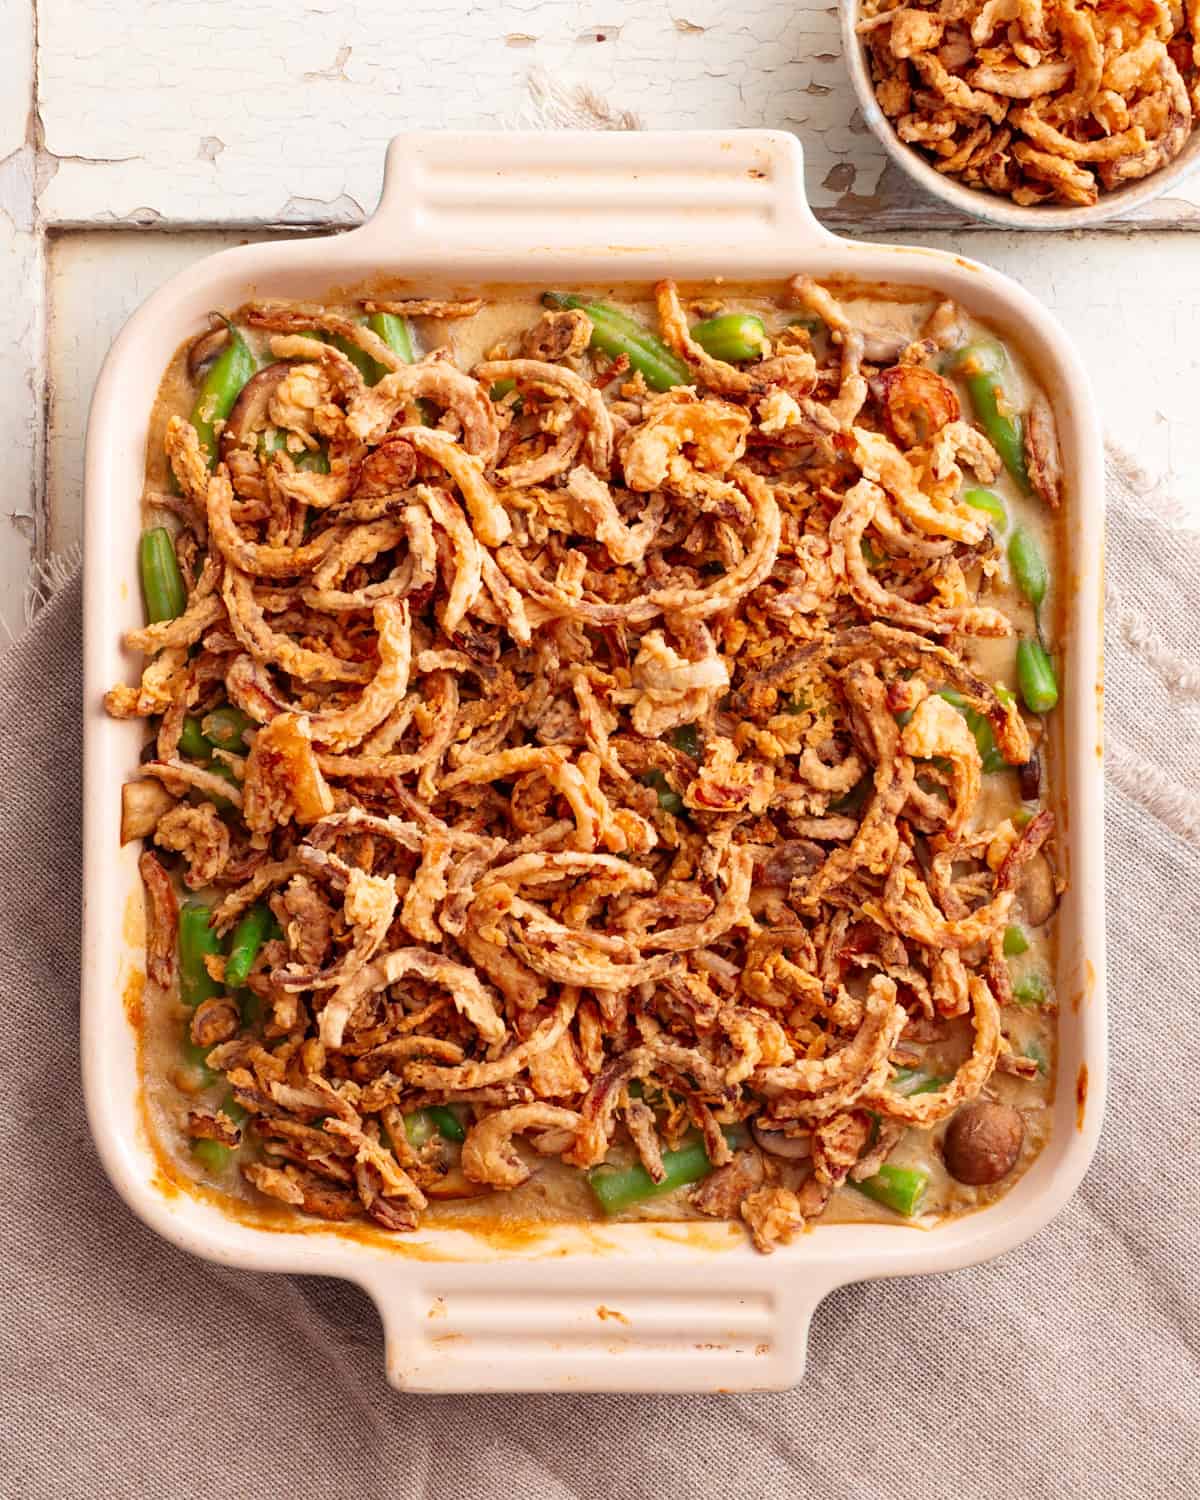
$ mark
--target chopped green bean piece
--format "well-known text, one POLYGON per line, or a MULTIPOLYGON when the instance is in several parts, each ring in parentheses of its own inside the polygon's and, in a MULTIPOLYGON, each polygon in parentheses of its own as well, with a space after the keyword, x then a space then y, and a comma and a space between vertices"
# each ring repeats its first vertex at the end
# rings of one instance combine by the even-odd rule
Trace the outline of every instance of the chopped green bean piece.
POLYGON ((1008 546, 1008 558, 1013 575, 1021 592, 1038 611, 1046 595, 1049 577, 1046 561, 1036 537, 1024 527, 1017 527, 1010 538, 1008 546))
POLYGON ((968 506, 985 512, 995 521, 999 530, 1004 531, 1008 524, 1008 514, 1003 502, 1000 498, 990 491, 982 488, 971 488, 964 494, 963 499, 968 506))
POLYGON ((662 770, 654 769, 640 777, 643 783, 657 791, 659 808, 678 817, 685 816, 685 807, 682 796, 671 788, 662 770))
POLYGON ((1052 661, 1039 640, 1035 638, 1024 638, 1018 643, 1016 661, 1017 675, 1022 697, 1028 709, 1035 714, 1049 713, 1057 704, 1059 696, 1057 680, 1052 661))
POLYGON ((201 721, 189 715, 185 719, 178 743, 179 752, 190 758, 207 761, 211 754, 212 747, 203 732, 201 721))
POLYGON ((886 563, 887 559, 874 545, 869 538, 864 536, 860 542, 860 551, 869 571, 877 571, 886 563))
POLYGON ((225 970, 225 981, 228 988, 237 989, 244 986, 272 923, 273 918, 269 908, 264 904, 258 904, 250 908, 234 928, 225 970))
POLYGON ((1008 769, 1008 765, 996 744, 993 728, 987 718, 972 707, 957 689, 941 689, 939 695, 952 704, 963 716, 975 740, 980 756, 984 773, 991 774, 1008 769))
POLYGON ((254 721, 239 708, 227 705, 213 710, 200 721, 200 727, 205 738, 217 747, 230 752, 240 754, 244 753, 247 747, 244 736, 247 730, 254 728, 254 721))
POLYGON ((231 1092, 226 1097, 220 1106, 221 1109, 235 1125, 242 1125, 248 1117, 248 1111, 239 1103, 231 1092))
POLYGON ((244 1026, 253 1025, 262 1017, 263 1002, 260 996, 248 988, 243 988, 236 992, 235 998, 239 1008, 241 1021, 244 1026))
POLYGON ((1005 928, 1002 945, 1004 954, 1011 957, 1025 953, 1030 946, 1027 934, 1021 926, 1013 924, 1005 928))
POLYGON ((899 1068, 894 1075, 890 1086, 893 1092, 903 1097, 909 1097, 929 1092, 934 1092, 946 1086, 949 1080, 943 1076, 929 1074, 920 1069, 899 1068))
POLYGON ((1037 1040, 1033 1039, 1023 1044, 1021 1050, 1025 1055, 1033 1059, 1037 1064, 1039 1073, 1043 1076, 1047 1076, 1049 1072, 1049 1063, 1044 1049, 1037 1040))
POLYGON ((405 318, 397 314, 377 311, 369 316, 367 322, 369 328, 375 333, 406 363, 413 363, 416 357, 410 328, 405 318))
POLYGON ((259 436, 259 452, 262 457, 281 450, 289 456, 296 471, 314 473, 329 473, 329 462, 327 454, 323 448, 308 449, 294 454, 287 442, 287 433, 277 428, 270 428, 259 436))
POLYGON ((214 1173, 222 1173, 228 1170, 234 1154, 231 1148, 211 1139, 203 1138, 192 1141, 191 1151, 196 1160, 207 1170, 214 1173))
POLYGON ((1024 976, 1013 985, 1013 995, 1017 1003, 1026 1006, 1042 1006, 1048 997, 1047 983, 1043 975, 1037 972, 1033 972, 1024 976))
POLYGON ((192 1008, 221 992, 221 987, 210 975, 204 960, 207 955, 215 955, 221 952, 220 938, 211 924, 212 907, 206 902, 193 898, 185 902, 179 911, 178 930, 180 980, 180 997, 184 1005, 192 1008))
POLYGON ((653 333, 630 317, 604 303, 590 303, 575 295, 548 292, 543 295, 543 304, 552 307, 584 310, 593 324, 590 345, 613 358, 628 355, 631 369, 640 373, 652 390, 663 391, 695 381, 690 368, 653 333))
POLYGON ((866 1196, 904 1217, 911 1217, 916 1213, 928 1183, 928 1174, 920 1169, 905 1168, 885 1163, 877 1174, 860 1182, 851 1179, 851 1185, 866 1196))
POLYGON ((210 366, 201 383, 191 415, 191 422, 196 431, 201 449, 210 469, 215 467, 217 459, 216 425, 227 419, 238 396, 257 368, 257 361, 239 330, 227 319, 229 338, 223 349, 210 366))
POLYGON ((142 533, 139 544, 139 569, 148 623, 155 623, 176 618, 186 609, 187 592, 176 555, 173 536, 165 527, 150 528, 142 533))
POLYGON ((416 1148, 423 1147, 435 1134, 440 1134, 446 1141, 461 1142, 466 1138, 466 1131, 460 1119, 454 1111, 444 1106, 428 1106, 405 1115, 405 1132, 410 1144, 416 1148))
POLYGON ((671 732, 670 738, 673 746, 694 759, 699 757, 700 751, 699 733, 697 727, 693 722, 678 727, 671 732))
POLYGON ((715 316, 694 325, 690 331, 692 339, 712 357, 727 362, 734 363, 761 358, 766 342, 766 332, 762 320, 757 315, 742 313, 730 313, 715 316))
POLYGON ((640 1163, 628 1167, 600 1166, 588 1172, 588 1182, 604 1212, 611 1216, 644 1201, 672 1192, 681 1187, 698 1181, 710 1173, 713 1168, 702 1139, 696 1136, 674 1151, 663 1152, 662 1159, 665 1175, 661 1182, 655 1183, 640 1163))
POLYGON ((368 386, 374 386, 386 372, 385 368, 361 347, 351 339, 342 335, 330 335, 327 341, 346 356, 357 369, 368 386))
POLYGON ((181 1040, 181 1053, 187 1066, 195 1071, 197 1086, 205 1087, 216 1081, 218 1075, 207 1066, 206 1059, 211 1048, 198 1046, 191 1038, 189 1023, 185 1022, 181 1040))
POLYGON ((1026 494, 1032 493, 1024 451, 1024 423, 1021 414, 1016 410, 1008 389, 1009 365, 1007 353, 999 340, 984 338, 971 343, 950 358, 949 369, 964 379, 978 421, 1008 470, 1026 494))
POLYGON ((462 1142, 466 1137, 466 1131, 457 1114, 451 1109, 445 1106, 427 1106, 427 1112, 439 1134, 446 1140, 454 1142, 462 1142))

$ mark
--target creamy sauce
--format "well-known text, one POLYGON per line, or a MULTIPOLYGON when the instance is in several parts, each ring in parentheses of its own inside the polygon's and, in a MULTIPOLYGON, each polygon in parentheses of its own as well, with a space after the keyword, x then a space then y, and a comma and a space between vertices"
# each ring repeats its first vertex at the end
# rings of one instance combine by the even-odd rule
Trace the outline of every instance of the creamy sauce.
MULTIPOLYGON (((946 1170, 939 1150, 946 1123, 928 1131, 908 1130, 887 1160, 898 1167, 919 1167, 930 1175, 917 1225, 986 1205, 1013 1186, 1047 1141, 1055 1089, 1058 1001, 1054 983, 1057 962, 1056 919, 1038 928, 1026 926, 1019 901, 1010 920, 1025 926, 1029 949, 1011 960, 1014 983, 1034 974, 1046 981, 1045 1004, 1009 1007, 1002 1012, 1003 1030, 1014 1052, 1038 1060, 1040 1074, 1030 1082, 996 1072, 989 1085, 990 1095, 1020 1108, 1027 1128, 1015 1171, 994 1187, 972 1188, 957 1182, 946 1170)), ((191 1012, 149 982, 126 996, 127 1016, 138 1031, 147 1130, 161 1161, 164 1192, 195 1183, 249 1222, 280 1229, 314 1223, 264 1199, 245 1184, 235 1168, 214 1176, 199 1169, 183 1131, 188 1108, 219 1106, 228 1089, 206 1082, 203 1071, 181 1060, 180 1044, 191 1012)), ((422 1226, 461 1228, 504 1238, 556 1222, 596 1222, 604 1219, 582 1173, 517 1146, 536 1173, 526 1185, 510 1193, 486 1193, 467 1201, 432 1203, 422 1226)), ((515 356, 521 333, 542 311, 537 291, 504 288, 469 321, 412 320, 419 355, 445 346, 461 369, 481 359, 515 356)), ((1039 538, 1049 566, 1050 585, 1040 614, 1050 645, 1061 641, 1065 610, 1061 539, 1053 515, 1037 498, 1023 495, 1006 470, 988 487, 1004 501, 1012 528, 1019 523, 1039 538)), ((830 282, 851 322, 867 330, 903 331, 913 339, 940 298, 911 288, 858 290, 830 282)), ((169 416, 189 412, 195 393, 187 372, 185 343, 164 374, 151 420, 146 460, 146 509, 156 525, 164 522, 153 501, 169 483, 162 439, 169 416)), ((981 676, 1016 690, 1015 636, 997 639, 959 636, 955 645, 981 676)), ((969 832, 1031 811, 1023 805, 1014 770, 986 775, 969 832)), ((1012 583, 1002 540, 979 602, 1004 610, 1022 635, 1034 631, 1034 612, 1012 583)), ((757 311, 771 336, 797 315, 759 288, 717 287, 724 310, 757 311)), ((848 1184, 834 1193, 822 1220, 903 1222, 848 1184)), ((654 328, 656 321, 650 290, 612 286, 583 289, 588 300, 608 301, 654 328)), ((624 1218, 667 1222, 698 1219, 683 1189, 629 1211, 624 1218)), ((949 1076, 970 1050, 970 1027, 963 1021, 926 1059, 927 1071, 949 1076)), ((1041 744, 1043 804, 1066 813, 1058 786, 1059 735, 1048 733, 1041 744)), ((1034 373, 1011 340, 1004 335, 1018 405, 1023 407, 1038 388, 1034 373)), ((320 1223, 323 1232, 349 1234, 403 1249, 396 1238, 368 1226, 320 1223)), ((964 315, 964 342, 994 330, 964 315)), ((635 1160, 627 1143, 616 1142, 610 1162, 635 1160)), ((266 360, 268 336, 249 333, 246 340, 266 360)), ((1076 1083, 1081 1128, 1087 1088, 1085 1072, 1076 1083)), ((957 382, 964 414, 972 413, 966 388, 957 382)), ((1075 502, 1067 475, 1065 504, 1075 502)))

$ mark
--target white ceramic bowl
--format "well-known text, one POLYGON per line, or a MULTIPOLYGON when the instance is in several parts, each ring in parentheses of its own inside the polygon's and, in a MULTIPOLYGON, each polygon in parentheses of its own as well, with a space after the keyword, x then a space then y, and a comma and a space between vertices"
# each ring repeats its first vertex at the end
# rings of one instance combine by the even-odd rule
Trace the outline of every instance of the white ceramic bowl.
POLYGON ((855 29, 861 0, 839 0, 844 57, 863 117, 891 159, 917 186, 965 216, 977 218, 1003 229, 1084 229, 1131 213, 1169 191, 1200 168, 1200 129, 1194 129, 1180 154, 1165 167, 1147 177, 1110 192, 1102 192, 1098 202, 1091 207, 1044 204, 1025 208, 1002 196, 971 188, 935 169, 927 155, 899 138, 891 120, 881 111, 874 89, 866 47, 855 29))
POLYGON ((382 1312, 389 1378, 398 1386, 433 1391, 506 1389, 672 1391, 784 1387, 802 1376, 811 1312, 833 1288, 854 1280, 950 1270, 994 1256, 1028 1238, 1062 1208, 1085 1172, 1099 1133, 1106 1084, 1099 682, 1103 505, 1102 444, 1087 376, 1077 354, 1053 318, 1013 281, 959 256, 842 241, 818 226, 803 198, 802 152, 792 135, 767 133, 548 133, 401 136, 390 146, 381 204, 368 224, 337 238, 262 244, 225 251, 189 268, 153 295, 126 325, 107 359, 92 402, 86 457, 85 715, 85 882, 82 1043, 87 1108, 99 1150, 115 1186, 145 1222, 179 1245, 227 1265, 345 1277, 363 1286, 382 1312), (386 276, 437 289, 501 282, 556 286, 659 278, 782 278, 798 271, 941 288, 1018 340, 1054 396, 1068 480, 1065 545, 1074 573, 1066 643, 1061 800, 1071 805, 1061 853, 1073 877, 1061 910, 1061 1075, 1049 1145, 1010 1194, 988 1209, 925 1232, 898 1224, 822 1226, 769 1258, 755 1254, 739 1226, 712 1223, 550 1226, 517 1240, 441 1228, 398 1237, 302 1223, 270 1230, 227 1216, 212 1202, 163 1184, 141 1120, 135 1041, 121 998, 145 965, 129 913, 141 910, 136 846, 119 847, 119 786, 137 765, 142 726, 106 717, 101 694, 140 669, 120 645, 121 632, 142 622, 135 558, 147 421, 160 375, 178 342, 214 308, 233 308, 252 296, 312 297, 386 276), (1086 1108, 1076 1107, 1077 1079, 1087 1080, 1086 1108))

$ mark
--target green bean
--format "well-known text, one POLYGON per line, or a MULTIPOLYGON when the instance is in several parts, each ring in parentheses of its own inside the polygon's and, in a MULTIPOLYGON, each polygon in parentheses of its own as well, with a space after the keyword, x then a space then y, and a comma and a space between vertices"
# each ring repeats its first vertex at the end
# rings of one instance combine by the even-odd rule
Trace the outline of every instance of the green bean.
POLYGON ((992 726, 986 717, 970 706, 962 694, 953 689, 942 689, 939 695, 954 706, 963 716, 975 740, 981 759, 983 772, 991 774, 1007 769, 1007 763, 997 747, 992 726))
POLYGON ((239 1103, 231 1092, 226 1097, 220 1106, 221 1110, 226 1114, 235 1125, 242 1125, 248 1117, 248 1111, 239 1103))
POLYGON ((207 902, 193 898, 185 902, 179 911, 178 934, 180 977, 180 998, 185 1005, 192 1008, 221 992, 221 986, 211 976, 204 961, 206 956, 221 953, 221 941, 211 924, 212 908, 207 902))
POLYGON ((181 1043, 181 1053, 187 1065, 196 1071, 199 1076, 196 1082, 198 1087, 205 1087, 216 1081, 218 1075, 207 1066, 206 1059, 211 1047, 203 1047, 196 1044, 191 1037, 189 1024, 185 1022, 181 1043))
MULTIPOLYGON (((241 784, 232 768, 225 762, 219 758, 214 757, 208 763, 206 769, 229 783, 232 787, 240 789, 241 784)), ((221 810, 230 810, 233 805, 232 801, 217 794, 210 794, 209 799, 221 810)))
POLYGON ((255 1024, 261 1018, 263 1002, 260 996, 248 989, 239 989, 234 997, 238 1005, 242 1026, 249 1026, 255 1024))
POLYGON ((299 453, 293 453, 287 445, 286 433, 278 429, 270 429, 269 433, 263 433, 259 440, 259 450, 261 457, 279 451, 287 452, 295 469, 302 472, 317 473, 329 473, 329 459, 323 448, 307 449, 299 453))
POLYGON ((238 329, 227 319, 229 339, 222 351, 212 363, 200 386, 191 416, 191 422, 197 433, 201 449, 210 469, 215 467, 217 458, 216 424, 226 420, 239 394, 257 368, 257 361, 238 329))
POLYGON ((762 319, 753 314, 731 313, 716 316, 695 324, 690 331, 692 339, 712 357, 727 362, 734 363, 761 358, 766 340, 766 332, 762 319))
POLYGON ((205 738, 213 745, 224 750, 240 754, 246 750, 245 732, 254 727, 254 721, 241 710, 233 706, 226 705, 210 711, 200 722, 200 728, 205 738))
POLYGON ((219 1174, 228 1170, 233 1158, 233 1149, 213 1139, 202 1138, 193 1141, 191 1145, 192 1156, 208 1171, 219 1174))
POLYGON ((868 537, 863 537, 860 542, 860 551, 868 570, 874 572, 879 570, 887 560, 883 554, 876 548, 868 537))
POLYGON ((1049 578, 1047 565, 1040 546, 1035 536, 1023 527, 1019 527, 1013 532, 1008 545, 1008 559, 1015 579, 1020 590, 1037 611, 1046 596, 1049 578))
POLYGON ((368 386, 374 386, 386 372, 385 368, 352 339, 342 335, 330 335, 328 342, 346 356, 357 369, 368 386))
POLYGON ((652 390, 663 391, 693 382, 694 377, 689 367, 650 330, 607 304, 586 302, 578 296, 549 292, 543 295, 543 303, 550 307, 580 309, 586 312, 592 323, 591 346, 614 358, 627 354, 632 369, 640 373, 652 390))
POLYGON ((1045 1051, 1039 1042, 1035 1039, 1022 1044, 1021 1049, 1025 1056, 1032 1058, 1037 1064, 1039 1073, 1043 1076, 1047 1076, 1049 1072, 1049 1064, 1045 1051))
POLYGON ((465 1140, 466 1132, 460 1119, 450 1108, 443 1106, 428 1106, 427 1110, 440 1135, 448 1141, 459 1142, 465 1140))
POLYGON ((201 721, 189 715, 185 719, 178 743, 178 749, 187 757, 207 762, 211 754, 212 747, 203 732, 201 721))
POLYGON ((141 535, 139 543, 139 569, 148 622, 153 623, 176 618, 186 609, 187 591, 178 562, 172 535, 165 527, 147 529, 141 535))
POLYGON ((1009 373, 1008 357, 1003 345, 995 339, 980 339, 966 346, 950 358, 950 369, 964 379, 978 421, 1006 467, 1025 493, 1031 493, 1024 450, 1024 424, 1022 416, 1015 408, 1006 383, 1009 373))
POLYGON ((1013 987, 1013 997, 1020 1005, 1036 1007, 1044 1004, 1048 995, 1048 989, 1045 977, 1036 971, 1022 977, 1013 987))
POLYGON ((450 1108, 443 1106, 427 1106, 411 1112, 404 1117, 405 1131, 410 1144, 417 1148, 425 1145, 435 1133, 452 1142, 463 1142, 467 1134, 459 1117, 450 1108))
POLYGON ((1013 924, 1006 927, 1003 936, 1002 945, 1004 954, 1009 957, 1018 956, 1026 952, 1030 946, 1027 934, 1021 926, 1013 924))
POLYGON ((688 1141, 677 1150, 664 1152, 661 1158, 666 1176, 657 1184, 640 1163, 624 1168, 604 1166, 593 1169, 587 1174, 589 1185, 605 1213, 611 1216, 643 1201, 669 1193, 682 1186, 696 1182, 709 1174, 712 1168, 703 1140, 697 1137, 688 1141))
POLYGON ((679 817, 685 816, 685 807, 682 796, 671 788, 662 770, 655 769, 643 775, 641 779, 644 784, 656 790, 660 809, 679 817))
POLYGON ((235 989, 244 986, 274 918, 265 904, 255 904, 241 919, 233 930, 225 973, 225 981, 228 988, 235 989))
MULTIPOLYGON (((489 393, 490 399, 497 404, 516 389, 516 381, 510 378, 495 382, 490 388, 489 393)), ((524 409, 522 397, 518 394, 509 404, 510 411, 517 415, 521 415, 524 409)))
POLYGON ((787 327, 804 327, 810 334, 821 332, 825 327, 823 320, 814 314, 806 314, 790 318, 787 323, 787 327))
POLYGON ((425 1145, 435 1134, 435 1127, 427 1108, 408 1113, 404 1117, 405 1133, 410 1145, 418 1149, 425 1145))
POLYGON ((674 747, 694 759, 699 757, 700 753, 699 733, 695 723, 689 723, 678 727, 671 732, 670 739, 674 747))
POLYGON ((911 1217, 916 1213, 928 1183, 928 1174, 923 1170, 884 1164, 876 1175, 861 1181, 851 1180, 851 1185, 866 1196, 904 1217, 911 1217))
POLYGON ((998 529, 1003 532, 1007 527, 1009 518, 1003 501, 991 491, 980 488, 972 488, 964 494, 963 499, 968 506, 985 512, 990 515, 997 524, 998 529))
POLYGON ((925 1074, 921 1069, 900 1068, 896 1071, 891 1083, 892 1091, 904 1097, 909 1097, 939 1090, 945 1086, 949 1080, 945 1076, 925 1074))
POLYGON ((1050 712, 1056 706, 1059 696, 1058 684, 1053 664, 1041 642, 1035 638, 1022 638, 1017 647, 1016 664, 1017 676, 1022 698, 1030 711, 1040 715, 1050 712))
POLYGON ((385 312, 375 312, 368 317, 367 326, 378 336, 406 363, 413 363, 416 357, 410 329, 406 320, 401 315, 385 312))

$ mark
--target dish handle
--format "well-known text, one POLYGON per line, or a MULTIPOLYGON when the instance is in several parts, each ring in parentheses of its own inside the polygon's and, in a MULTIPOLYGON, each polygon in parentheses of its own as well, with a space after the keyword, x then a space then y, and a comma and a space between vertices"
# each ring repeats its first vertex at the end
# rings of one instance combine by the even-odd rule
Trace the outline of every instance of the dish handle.
POLYGON ((698 1276, 696 1262, 685 1266, 671 1256, 622 1265, 616 1260, 516 1260, 503 1263, 429 1262, 417 1274, 389 1275, 385 1269, 361 1280, 383 1317, 388 1380, 398 1389, 422 1392, 614 1391, 665 1392, 785 1389, 804 1375, 809 1327, 815 1308, 846 1276, 830 1266, 761 1266, 740 1254, 709 1261, 698 1276))
POLYGON ((805 196, 802 149, 796 137, 783 131, 550 131, 465 133, 416 132, 395 137, 388 148, 381 199, 376 212, 355 235, 384 261, 399 253, 406 261, 436 256, 443 265, 467 253, 474 263, 554 255, 603 256, 610 274, 613 258, 686 260, 690 248, 710 262, 715 250, 736 251, 742 265, 758 251, 824 245, 836 240, 814 217, 805 196))

